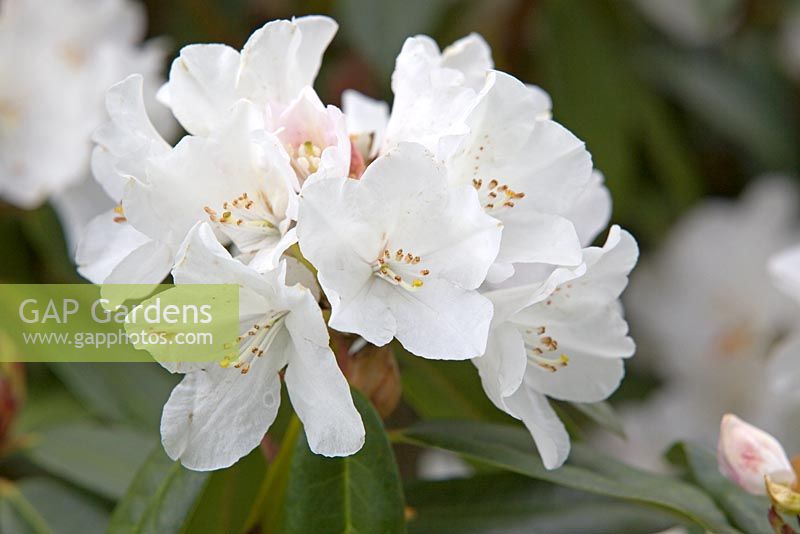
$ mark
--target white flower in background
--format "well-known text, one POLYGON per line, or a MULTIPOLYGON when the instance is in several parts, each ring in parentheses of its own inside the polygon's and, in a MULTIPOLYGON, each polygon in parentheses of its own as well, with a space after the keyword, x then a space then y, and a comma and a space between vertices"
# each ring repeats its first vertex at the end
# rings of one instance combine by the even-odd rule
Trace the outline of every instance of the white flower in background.
POLYGON ((424 480, 447 480, 463 478, 468 478, 474 474, 474 469, 467 463, 457 455, 449 451, 434 449, 427 449, 420 452, 417 462, 417 478, 424 480))
MULTIPOLYGON (((140 4, 126 0, 54 0, 48 2, 5 0, 0 8, 0 153, 0 194, 5 200, 23 208, 34 208, 51 198, 63 221, 68 239, 73 240, 87 221, 111 203, 88 180, 92 133, 104 120, 103 98, 107 88, 132 72, 143 73, 152 85, 145 87, 148 100, 152 104, 159 77, 163 53, 161 46, 153 41, 139 46, 144 34, 145 18, 140 4), (87 196, 94 201, 82 202, 87 196)), ((157 116, 157 122, 168 129, 167 114, 157 116)), ((158 114, 158 106, 152 108, 158 114)))
POLYGON ((94 282, 158 282, 169 272, 177 251, 190 228, 198 221, 211 220, 220 236, 233 242, 255 267, 264 270, 274 267, 282 252, 295 241, 291 224, 296 215, 296 195, 303 183, 313 175, 347 176, 350 165, 350 146, 344 118, 338 108, 324 106, 311 87, 320 65, 322 53, 336 31, 336 23, 327 17, 303 17, 293 21, 272 21, 252 35, 241 53, 224 45, 193 45, 184 47, 172 66, 169 80, 159 94, 190 134, 172 148, 152 129, 141 101, 141 81, 131 77, 110 90, 108 106, 111 122, 95 133, 94 174, 118 204, 114 212, 101 215, 88 230, 77 255, 82 274, 94 282))
MULTIPOLYGON (((784 432, 778 435, 792 446, 799 436, 791 434, 790 419, 781 419, 771 377, 776 361, 775 344, 796 322, 797 312, 790 301, 773 288, 767 269, 768 258, 797 239, 796 213, 797 192, 790 182, 776 178, 765 178, 752 185, 738 201, 712 199, 696 207, 678 223, 656 257, 636 272, 625 302, 639 331, 640 348, 637 362, 652 367, 664 383, 646 402, 622 409, 628 439, 623 441, 606 434, 600 438, 612 452, 645 467, 663 468, 661 453, 676 440, 688 440, 713 446, 716 424, 725 413, 736 412, 750 420, 784 432)), ((794 358, 793 368, 800 366, 800 359, 794 358)))
POLYGON ((206 368, 190 370, 172 393, 164 408, 161 425, 162 442, 170 457, 195 470, 212 470, 230 466, 257 446, 276 417, 280 400, 280 371, 285 367, 284 379, 294 409, 303 423, 311 451, 328 456, 344 456, 357 452, 364 443, 365 431, 359 414, 354 406, 347 382, 341 373, 329 345, 329 337, 317 300, 310 289, 299 284, 287 285, 286 262, 270 272, 260 273, 230 256, 218 241, 208 223, 200 223, 192 229, 178 257, 173 273, 176 284, 230 283, 239 285, 241 337, 238 358, 210 363, 206 368))
POLYGON ((606 398, 616 390, 624 375, 622 359, 633 355, 635 349, 618 300, 638 257, 638 248, 632 236, 614 225, 604 246, 584 248, 582 266, 573 269, 561 268, 554 270, 546 280, 537 284, 505 287, 483 293, 493 302, 495 310, 486 353, 473 361, 480 373, 484 389, 489 397, 500 409, 523 421, 535 440, 545 467, 552 469, 561 465, 569 454, 569 436, 546 398, 580 402, 597 402, 606 398))
POLYGON ((302 253, 318 270, 318 279, 332 306, 330 326, 338 330, 358 334, 371 343, 381 347, 395 337, 411 352, 421 356, 440 359, 466 359, 483 353, 492 309, 491 303, 475 291, 482 282, 497 253, 502 224, 484 213, 479 204, 476 191, 470 186, 448 187, 444 170, 421 145, 402 144, 370 164, 360 181, 347 178, 320 180, 305 187, 301 195, 297 232, 302 253))

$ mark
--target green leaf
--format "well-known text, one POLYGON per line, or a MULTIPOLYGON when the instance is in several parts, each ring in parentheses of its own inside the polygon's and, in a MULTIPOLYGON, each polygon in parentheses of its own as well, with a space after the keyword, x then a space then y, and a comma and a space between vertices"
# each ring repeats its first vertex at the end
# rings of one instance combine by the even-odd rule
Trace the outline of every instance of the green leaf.
POLYGON ((504 422, 514 421, 510 417, 497 409, 488 399, 482 388, 476 368, 469 361, 439 361, 422 358, 410 354, 397 344, 393 347, 401 370, 404 399, 420 417, 428 419, 450 418, 481 420, 504 422))
POLYGON ((608 402, 584 403, 571 402, 570 405, 582 414, 590 419, 601 427, 625 439, 625 433, 623 424, 614 409, 608 402))
POLYGON ((311 453, 304 434, 300 434, 291 462, 291 471, 286 497, 286 530, 290 532, 309 533, 391 533, 404 531, 404 500, 398 471, 393 452, 378 415, 369 403, 357 391, 353 390, 355 404, 362 416, 366 430, 366 441, 362 449, 354 455, 340 458, 328 458, 311 453))
POLYGON ((797 164, 798 131, 793 122, 791 94, 785 94, 774 85, 778 83, 762 70, 750 74, 744 66, 721 57, 681 54, 665 49, 655 49, 644 55, 641 62, 643 71, 662 87, 680 100, 685 107, 721 135, 745 149, 759 162, 760 166, 776 170, 793 170, 797 164))
POLYGON ((36 436, 38 443, 26 452, 31 461, 49 472, 97 494, 113 500, 119 499, 124 493, 139 467, 153 448, 153 439, 132 429, 120 426, 105 426, 84 422, 50 428, 36 436))
POLYGON ((248 531, 244 527, 249 513, 257 497, 260 484, 265 477, 266 463, 261 449, 257 448, 248 455, 229 468, 213 472, 199 501, 195 506, 195 510, 186 525, 185 532, 202 532, 206 534, 218 533, 223 534, 248 531))
POLYGON ((51 363, 50 367, 66 386, 81 402, 85 407, 96 415, 113 421, 127 424, 157 433, 162 409, 178 379, 156 363, 51 363))
POLYGON ((675 478, 643 472, 601 456, 597 452, 574 443, 570 463, 556 470, 544 469, 528 431, 516 427, 486 423, 449 421, 421 422, 395 435, 400 441, 421 446, 435 447, 455 452, 464 458, 577 490, 649 505, 671 512, 682 521, 690 521, 716 533, 739 532, 728 524, 725 517, 708 495, 698 489, 675 478))
POLYGON ((412 516, 408 526, 411 534, 434 534, 442 532, 453 534, 483 534, 489 532, 518 533, 545 532, 549 534, 585 532, 623 532, 627 534, 659 532, 675 525, 675 518, 667 513, 600 496, 580 492, 507 473, 503 473, 458 480, 416 482, 410 485, 406 493, 412 516))
POLYGON ((114 511, 109 528, 109 534, 124 533, 146 533, 179 532, 193 511, 204 488, 210 477, 210 473, 190 471, 168 458, 159 446, 152 452, 136 475, 132 483, 114 511))
POLYGON ((280 445, 280 450, 272 464, 269 466, 267 474, 259 490, 246 525, 248 533, 260 521, 261 529, 264 533, 284 531, 284 518, 283 513, 292 457, 295 450, 300 430, 300 422, 296 415, 292 414, 280 445))
POLYGON ((687 443, 677 443, 668 453, 668 457, 673 463, 685 466, 693 482, 708 491, 737 527, 748 533, 771 533, 772 529, 767 518, 767 514, 770 504, 767 497, 751 495, 730 481, 720 473, 715 454, 699 446, 687 443))
MULTIPOLYGON (((50 526, 54 534, 73 534, 77 532, 89 532, 94 533, 105 532, 109 521, 109 512, 106 506, 98 500, 73 487, 68 486, 55 480, 37 477, 23 480, 18 482, 17 486, 22 494, 50 526)), ((5 532, 1 527, 0 531, 5 532)))
POLYGON ((67 248, 62 227, 54 210, 49 206, 45 205, 37 209, 23 213, 22 228, 24 233, 38 257, 40 263, 44 268, 47 281, 57 283, 77 283, 82 280, 78 275, 67 248))
POLYGON ((22 494, 16 486, 10 482, 0 479, 0 532, 19 534, 48 534, 53 532, 44 519, 33 506, 22 494))

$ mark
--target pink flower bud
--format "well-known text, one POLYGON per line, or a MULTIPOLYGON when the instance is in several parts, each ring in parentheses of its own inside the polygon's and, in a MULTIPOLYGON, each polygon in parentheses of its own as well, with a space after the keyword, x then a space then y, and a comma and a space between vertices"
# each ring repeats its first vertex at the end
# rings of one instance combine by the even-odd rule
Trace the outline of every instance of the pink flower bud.
POLYGON ((771 435, 743 421, 734 415, 726 414, 722 419, 717 458, 720 472, 751 494, 766 494, 765 476, 769 475, 781 477, 792 476, 792 466, 780 443, 771 435))

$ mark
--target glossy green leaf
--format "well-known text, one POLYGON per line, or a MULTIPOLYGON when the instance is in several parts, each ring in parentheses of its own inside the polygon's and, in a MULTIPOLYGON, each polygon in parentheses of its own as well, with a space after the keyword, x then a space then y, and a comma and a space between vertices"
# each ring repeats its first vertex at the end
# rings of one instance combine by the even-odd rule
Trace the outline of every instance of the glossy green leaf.
MULTIPOLYGON (((18 489, 36 511, 47 523, 55 534, 72 534, 80 532, 96 533, 105 532, 109 521, 110 512, 106 504, 79 489, 51 479, 37 477, 23 480, 17 483, 18 489)), ((1 527, 0 532, 5 532, 1 527)))
POLYGON ((8 481, 0 479, 0 532, 19 534, 49 534, 53 532, 44 519, 34 507, 22 494, 16 486, 8 481))
POLYGON ((47 282, 64 283, 78 283, 82 281, 78 275, 69 253, 60 222, 54 210, 46 205, 25 213, 22 219, 22 228, 25 235, 39 259, 44 271, 42 274, 47 282))
POLYGON ((49 366, 66 386, 86 408, 96 415, 114 421, 128 424, 157 433, 162 409, 178 379, 156 363, 54 363, 49 366))
POLYGON ((408 526, 410 534, 434 534, 442 532, 454 534, 519 533, 544 532, 551 534, 596 533, 623 532, 627 534, 659 532, 677 524, 675 518, 668 513, 596 495, 580 492, 508 473, 481 475, 469 479, 438 481, 419 481, 410 485, 406 493, 411 512, 408 526))
POLYGON ((168 458, 159 446, 150 455, 137 473, 128 490, 118 504, 112 516, 108 534, 125 533, 150 533, 179 532, 186 523, 194 509, 211 475, 207 472, 197 472, 189 470, 168 458))
POLYGON ((569 405, 601 427, 621 437, 625 438, 625 431, 622 423, 614 409, 608 402, 588 403, 581 403, 573 402, 569 405))
POLYGON ((33 462, 49 472, 97 494, 113 500, 122 497, 137 471, 154 446, 154 440, 150 437, 127 427, 117 426, 105 426, 84 422, 53 427, 35 435, 36 444, 26 453, 33 462))
POLYGON ((259 490, 246 525, 246 530, 250 531, 259 522, 264 533, 282 532, 284 528, 284 518, 283 514, 287 487, 289 479, 291 463, 300 431, 300 422, 296 415, 292 414, 280 444, 280 451, 268 469, 267 475, 264 479, 259 490))
POLYGON ((186 532, 202 532, 206 534, 224 534, 247 531, 244 527, 251 508, 257 497, 259 487, 266 473, 266 463, 261 449, 257 448, 248 455, 229 468, 213 472, 202 495, 194 508, 194 512, 186 524, 186 532))
POLYGON ((798 160, 797 154, 798 136, 797 128, 792 121, 792 94, 785 94, 774 87, 775 80, 766 76, 763 70, 756 73, 749 73, 745 66, 718 56, 687 55, 664 49, 657 49, 645 54, 641 62, 643 69, 655 82, 680 100, 683 105, 723 137, 745 149, 765 168, 788 170, 796 167, 798 160))
POLYGON ((724 477, 719 470, 715 454, 699 446, 687 443, 679 443, 669 451, 668 456, 673 462, 687 468, 690 478, 709 493, 729 516, 732 522, 745 532, 752 533, 769 533, 773 531, 767 519, 767 512, 770 506, 767 497, 751 495, 724 477))
POLYGON ((438 361, 417 357, 404 350, 398 343, 394 347, 401 371, 404 400, 422 417, 427 419, 450 418, 482 420, 508 422, 513 420, 495 407, 488 399, 482 388, 476 368, 469 361, 438 361))
POLYGON ((675 478, 643 472, 599 455, 596 451, 574 444, 569 464, 555 470, 546 470, 536 452, 532 440, 525 430, 515 427, 487 423, 448 421, 421 422, 395 436, 401 441, 417 445, 436 447, 454 452, 467 459, 484 463, 495 467, 574 489, 649 505, 671 512, 682 521, 688 520, 716 533, 738 532, 728 524, 724 515, 709 496, 698 489, 675 478))
POLYGON ((362 534, 403 532, 405 528, 404 517, 404 500, 398 471, 393 452, 379 417, 368 401, 354 390, 353 397, 366 427, 366 441, 362 449, 354 455, 340 458, 328 458, 311 453, 304 434, 300 434, 291 462, 291 471, 286 496, 286 531, 294 533, 337 533, 362 534))

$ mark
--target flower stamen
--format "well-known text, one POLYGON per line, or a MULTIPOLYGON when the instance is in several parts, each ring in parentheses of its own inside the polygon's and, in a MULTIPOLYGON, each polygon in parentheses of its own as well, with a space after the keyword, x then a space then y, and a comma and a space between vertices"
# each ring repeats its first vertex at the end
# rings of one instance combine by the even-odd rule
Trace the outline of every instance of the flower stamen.
POLYGON ((421 257, 400 248, 393 253, 385 247, 383 251, 373 264, 373 273, 377 276, 387 281, 393 285, 397 285, 409 291, 414 291, 424 286, 424 281, 417 276, 429 276, 430 270, 426 268, 415 270, 410 269, 411 266, 416 266, 422 261, 421 257))

